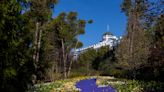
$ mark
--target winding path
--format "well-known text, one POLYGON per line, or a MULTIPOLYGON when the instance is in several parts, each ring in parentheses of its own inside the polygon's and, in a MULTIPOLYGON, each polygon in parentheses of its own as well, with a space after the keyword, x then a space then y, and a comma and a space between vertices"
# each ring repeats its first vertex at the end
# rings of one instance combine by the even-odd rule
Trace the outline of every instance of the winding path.
POLYGON ((110 86, 102 87, 98 87, 96 84, 96 79, 85 79, 87 80, 82 80, 77 83, 76 86, 78 88, 82 91, 79 92, 116 92, 116 90, 110 86))

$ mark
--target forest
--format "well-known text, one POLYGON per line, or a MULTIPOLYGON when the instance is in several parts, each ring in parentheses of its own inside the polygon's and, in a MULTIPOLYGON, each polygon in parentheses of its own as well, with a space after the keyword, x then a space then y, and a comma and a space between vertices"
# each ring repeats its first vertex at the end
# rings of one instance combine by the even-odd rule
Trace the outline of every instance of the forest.
POLYGON ((73 79, 80 77, 84 79, 83 77, 88 78, 94 76, 100 77, 101 83, 105 85, 112 85, 117 91, 115 92, 164 92, 164 5, 164 0, 124 0, 120 6, 120 10, 125 14, 127 18, 126 31, 122 37, 121 41, 115 46, 111 48, 104 46, 97 50, 91 48, 79 55, 77 59, 74 59, 74 51, 84 45, 78 38, 81 35, 85 34, 85 27, 91 25, 95 22, 92 19, 88 20, 78 18, 78 12, 73 11, 68 13, 64 12, 53 18, 52 14, 56 13, 52 11, 61 0, 0 0, 0 92, 80 92, 70 88, 68 89, 72 91, 67 91, 62 85, 69 81, 78 81, 81 79, 73 79), (115 78, 116 81, 125 81, 127 85, 111 84, 108 82, 112 80, 101 79, 101 76, 106 77, 110 76, 115 78), (38 88, 37 85, 46 83, 53 83, 48 86, 43 85, 38 88), (63 89, 59 91, 54 91, 54 89, 60 87, 63 89))

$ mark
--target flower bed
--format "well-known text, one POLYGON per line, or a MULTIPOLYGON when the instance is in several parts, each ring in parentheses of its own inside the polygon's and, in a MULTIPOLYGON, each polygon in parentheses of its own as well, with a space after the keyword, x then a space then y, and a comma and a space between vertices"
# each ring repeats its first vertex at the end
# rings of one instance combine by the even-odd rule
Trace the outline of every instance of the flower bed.
POLYGON ((36 86, 29 91, 30 92, 77 92, 81 91, 77 88, 75 86, 78 81, 90 78, 96 78, 93 76, 84 76, 82 77, 71 78, 69 79, 60 80, 50 83, 35 85, 36 86))
POLYGON ((152 81, 148 82, 133 80, 119 79, 108 77, 103 78, 105 77, 98 77, 97 80, 97 85, 104 85, 108 86, 109 85, 113 87, 118 91, 116 92, 164 92, 164 83, 160 82, 158 82, 152 81))
POLYGON ((77 92, 81 91, 77 88, 75 86, 78 81, 91 78, 96 78, 97 80, 96 79, 96 84, 100 87, 106 86, 110 86, 114 87, 117 91, 118 92, 164 92, 164 83, 160 82, 150 81, 152 82, 147 82, 134 80, 118 79, 113 77, 107 76, 108 77, 100 76, 84 76, 86 77, 81 77, 71 78, 63 80, 59 80, 51 83, 47 83, 35 85, 32 89, 27 92, 77 92))

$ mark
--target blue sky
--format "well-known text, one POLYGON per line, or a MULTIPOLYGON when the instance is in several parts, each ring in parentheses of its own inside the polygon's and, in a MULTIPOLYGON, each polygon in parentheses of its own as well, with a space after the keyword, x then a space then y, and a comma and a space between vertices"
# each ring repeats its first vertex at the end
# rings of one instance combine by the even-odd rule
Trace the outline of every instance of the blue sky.
POLYGON ((54 11, 54 15, 52 16, 56 16, 60 13, 63 12, 67 12, 74 11, 78 12, 78 17, 81 19, 89 20, 92 19, 93 21, 93 23, 86 26, 86 31, 84 35, 79 36, 80 41, 84 42, 83 43, 83 47, 85 47, 96 43, 100 41, 102 38, 103 33, 107 32, 107 25, 111 26, 109 31, 113 33, 114 35, 119 36, 123 35, 125 31, 126 27, 126 16, 122 13, 120 9, 120 5, 122 2, 122 0, 59 0, 59 4, 56 7, 54 11))

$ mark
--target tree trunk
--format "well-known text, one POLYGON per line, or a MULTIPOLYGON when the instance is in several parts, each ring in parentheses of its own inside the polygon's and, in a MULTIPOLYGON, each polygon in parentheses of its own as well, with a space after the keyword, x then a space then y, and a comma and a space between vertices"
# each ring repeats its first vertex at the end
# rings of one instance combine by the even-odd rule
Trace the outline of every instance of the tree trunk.
MULTIPOLYGON (((71 71, 72 65, 72 64, 74 60, 71 59, 68 71, 68 74, 67 75, 69 76, 71 71)), ((76 50, 78 43, 78 41, 77 41, 74 49, 76 50)))
POLYGON ((71 60, 70 63, 68 71, 67 76, 69 76, 71 71, 73 60, 71 60))
POLYGON ((128 54, 128 57, 129 55, 128 60, 128 61, 131 67, 131 64, 133 64, 133 58, 132 60, 133 55, 132 57, 133 51, 133 32, 134 34, 133 25, 134 27, 133 22, 133 13, 131 12, 129 12, 129 18, 128 22, 129 20, 128 27, 128 52, 127 50, 128 54))
POLYGON ((39 57, 41 44, 42 31, 43 30, 39 30, 39 34, 38 32, 39 36, 38 41, 38 45, 37 48, 38 46, 37 53, 36 62, 40 61, 39 60, 39 57))
POLYGON ((39 23, 37 21, 36 26, 36 28, 34 40, 34 49, 35 49, 33 57, 34 61, 37 62, 39 61, 39 55, 41 43, 41 40, 42 30, 39 30, 39 23))
POLYGON ((64 78, 67 78, 66 65, 66 59, 65 50, 64 43, 63 39, 61 39, 62 47, 62 57, 64 70, 64 78))
POLYGON ((34 39, 34 51, 35 49, 33 56, 34 61, 36 61, 37 53, 37 48, 38 44, 37 46, 38 42, 38 29, 39 23, 37 21, 36 25, 36 29, 34 39))

